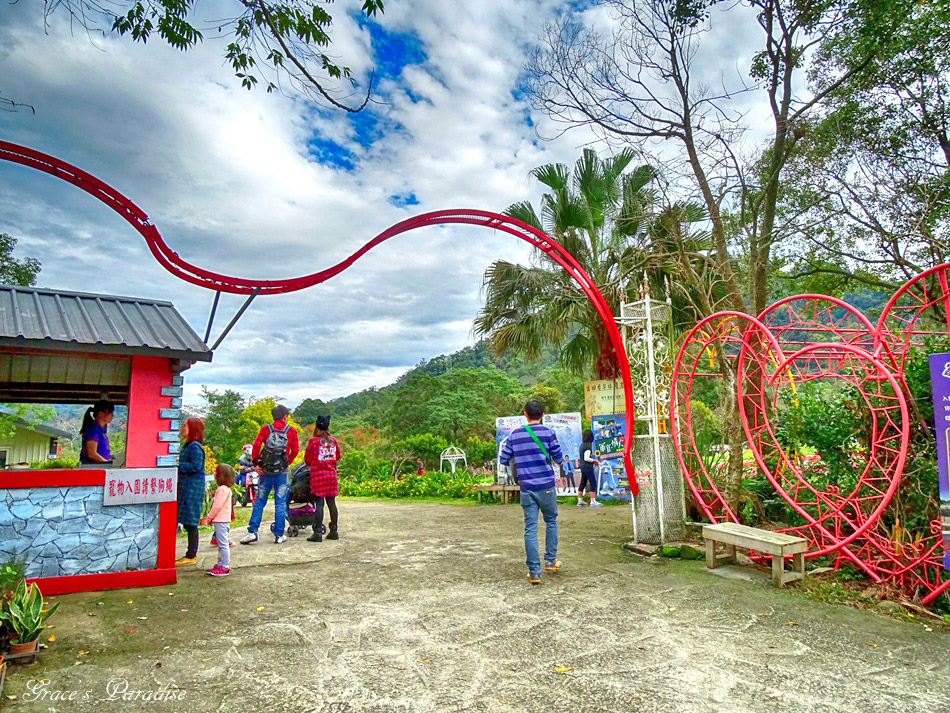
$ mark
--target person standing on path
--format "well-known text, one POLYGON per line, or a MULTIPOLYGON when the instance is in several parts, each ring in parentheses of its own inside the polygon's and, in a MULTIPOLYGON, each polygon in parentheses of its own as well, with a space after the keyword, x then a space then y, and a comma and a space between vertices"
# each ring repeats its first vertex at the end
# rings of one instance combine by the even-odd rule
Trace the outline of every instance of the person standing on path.
POLYGON ((322 542, 323 536, 324 500, 329 511, 330 521, 327 539, 338 540, 338 510, 335 500, 340 491, 337 472, 337 463, 341 455, 341 451, 336 439, 329 434, 330 416, 317 416, 314 437, 308 443, 304 459, 310 467, 310 487, 315 506, 313 534, 307 540, 311 542, 322 542))
POLYGON ((177 492, 177 508, 178 522, 182 524, 187 533, 188 542, 186 554, 175 562, 177 566, 195 564, 199 540, 198 528, 205 494, 205 453, 203 447, 204 425, 202 420, 197 418, 188 418, 182 426, 181 436, 185 443, 181 450, 179 457, 177 492))
POLYGON ((586 486, 588 492, 590 507, 603 507, 596 499, 597 483, 594 466, 599 466, 599 461, 593 457, 593 432, 589 429, 584 431, 582 443, 579 454, 582 478, 577 493, 577 505, 582 506, 586 505, 583 499, 583 493, 586 486))
POLYGON ((537 530, 539 510, 545 522, 545 543, 544 570, 553 572, 560 570, 560 563, 557 557, 558 536, 556 483, 554 463, 562 463, 563 457, 555 433, 541 422, 544 412, 544 406, 540 401, 532 399, 525 404, 524 413, 528 423, 512 431, 501 450, 500 462, 505 467, 513 460, 521 490, 520 499, 524 515, 524 538, 529 581, 533 584, 540 584, 541 568, 537 530))
POLYGON ((229 540, 230 528, 233 515, 233 497, 231 488, 234 484, 234 470, 228 464, 218 464, 214 474, 217 485, 214 495, 213 502, 203 524, 211 524, 214 529, 216 543, 219 553, 218 562, 210 569, 206 570, 206 574, 217 577, 228 576, 230 572, 230 544, 229 540))
POLYGON ((241 544, 248 545, 256 542, 259 538, 257 533, 263 517, 263 511, 272 489, 275 494, 275 520, 273 528, 276 545, 285 542, 286 512, 289 495, 288 476, 289 466, 299 452, 299 447, 297 431, 287 423, 291 412, 286 406, 278 405, 271 410, 274 423, 262 426, 253 444, 252 461, 261 473, 260 481, 249 524, 247 534, 240 540, 241 544))

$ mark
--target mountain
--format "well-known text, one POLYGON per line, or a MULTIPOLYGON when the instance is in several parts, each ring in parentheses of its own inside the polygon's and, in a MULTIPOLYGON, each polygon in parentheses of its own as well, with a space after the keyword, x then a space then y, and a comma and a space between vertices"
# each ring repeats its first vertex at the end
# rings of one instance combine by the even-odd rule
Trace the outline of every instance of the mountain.
MULTIPOLYGON (((415 376, 422 374, 432 377, 437 377, 453 370, 474 368, 483 369, 497 369, 527 386, 532 385, 542 379, 547 386, 551 380, 564 381, 565 376, 558 373, 558 355, 554 349, 545 349, 534 362, 519 356, 513 357, 495 355, 486 341, 480 341, 473 345, 449 354, 422 361, 397 379, 393 384, 378 388, 372 388, 328 401, 306 398, 294 412, 295 419, 302 424, 313 423, 317 414, 327 414, 347 422, 361 420, 373 425, 378 425, 378 412, 382 404, 415 376)), ((567 378, 580 384, 579 392, 582 398, 582 380, 567 378)), ((575 399, 567 399, 574 403, 575 399)))

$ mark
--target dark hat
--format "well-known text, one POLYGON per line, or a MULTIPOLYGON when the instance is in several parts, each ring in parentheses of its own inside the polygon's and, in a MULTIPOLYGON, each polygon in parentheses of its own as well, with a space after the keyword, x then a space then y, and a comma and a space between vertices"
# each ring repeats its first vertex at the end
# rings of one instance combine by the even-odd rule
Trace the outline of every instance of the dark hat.
POLYGON ((316 419, 315 428, 319 430, 328 430, 330 422, 330 415, 318 415, 316 419))

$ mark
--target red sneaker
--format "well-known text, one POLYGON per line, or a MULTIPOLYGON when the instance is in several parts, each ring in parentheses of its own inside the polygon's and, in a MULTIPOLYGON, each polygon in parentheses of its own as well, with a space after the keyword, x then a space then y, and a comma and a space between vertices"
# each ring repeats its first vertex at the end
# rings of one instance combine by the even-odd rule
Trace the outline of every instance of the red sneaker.
POLYGON ((230 572, 230 568, 224 568, 217 564, 206 572, 207 575, 218 577, 228 576, 230 572))

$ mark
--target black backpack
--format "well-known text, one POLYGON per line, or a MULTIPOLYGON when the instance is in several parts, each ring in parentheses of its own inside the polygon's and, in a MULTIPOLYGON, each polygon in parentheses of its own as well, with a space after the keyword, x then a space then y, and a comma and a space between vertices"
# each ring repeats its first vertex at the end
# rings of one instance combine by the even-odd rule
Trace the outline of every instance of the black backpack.
POLYGON ((265 474, 279 474, 288 469, 287 451, 289 424, 282 429, 276 429, 272 423, 267 426, 269 431, 259 457, 259 465, 265 474))

